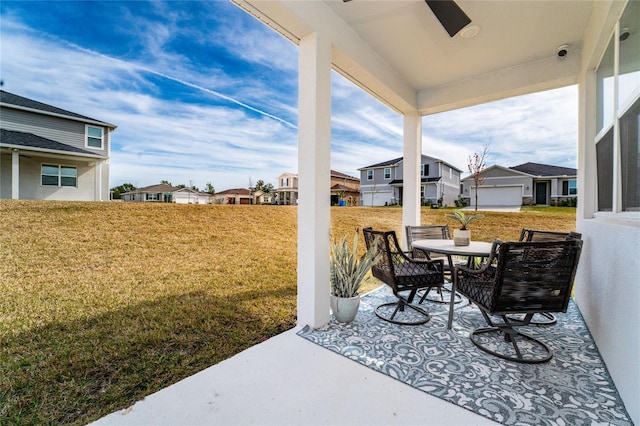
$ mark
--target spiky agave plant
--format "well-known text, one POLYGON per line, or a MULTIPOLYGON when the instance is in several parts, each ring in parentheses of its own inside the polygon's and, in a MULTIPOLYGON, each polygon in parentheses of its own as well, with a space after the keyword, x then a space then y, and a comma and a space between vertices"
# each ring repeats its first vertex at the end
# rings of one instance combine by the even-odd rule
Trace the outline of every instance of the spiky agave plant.
POLYGON ((373 246, 362 256, 358 258, 358 237, 359 233, 356 231, 354 236, 352 248, 349 246, 346 235, 340 242, 332 242, 331 248, 330 269, 330 276, 331 292, 334 296, 348 298, 358 296, 362 282, 370 268, 377 262, 378 256, 373 246))
POLYGON ((461 230, 466 230, 469 223, 476 219, 484 217, 482 214, 475 214, 467 216, 460 210, 456 210, 451 214, 445 214, 446 217, 453 219, 457 221, 461 224, 461 230))

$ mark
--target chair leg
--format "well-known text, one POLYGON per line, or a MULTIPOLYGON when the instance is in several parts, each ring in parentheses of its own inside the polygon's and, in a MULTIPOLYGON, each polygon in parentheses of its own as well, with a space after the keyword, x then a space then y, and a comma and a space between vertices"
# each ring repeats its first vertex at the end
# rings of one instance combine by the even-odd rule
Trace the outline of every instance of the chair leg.
POLYGON ((553 353, 549 346, 541 341, 519 331, 513 328, 529 324, 534 314, 526 314, 522 320, 516 320, 512 323, 507 316, 501 316, 503 323, 498 324, 494 324, 489 316, 486 312, 481 311, 489 327, 478 328, 472 331, 470 335, 472 343, 483 351, 506 360, 528 364, 537 364, 549 361, 552 357, 553 353), (526 345, 530 350, 523 353, 520 343, 526 345))
MULTIPOLYGON (((436 288, 439 298, 426 298, 429 294, 433 287, 429 287, 425 289, 419 302, 417 303, 422 304, 426 300, 430 302, 446 304, 451 303, 445 299, 443 293, 448 293, 452 291, 443 286, 437 286, 436 288)), ((455 304, 462 303, 463 299, 459 294, 455 293, 455 304)))
POLYGON ((375 310, 376 316, 383 320, 394 324, 403 325, 419 325, 427 323, 431 319, 431 315, 425 310, 419 307, 406 302, 403 298, 399 298, 397 302, 386 303, 378 306, 375 310), (394 319, 399 312, 405 312, 405 307, 417 312, 419 319, 415 320, 404 321, 394 319), (384 310, 393 306, 396 306, 393 312, 390 316, 384 314, 384 310))

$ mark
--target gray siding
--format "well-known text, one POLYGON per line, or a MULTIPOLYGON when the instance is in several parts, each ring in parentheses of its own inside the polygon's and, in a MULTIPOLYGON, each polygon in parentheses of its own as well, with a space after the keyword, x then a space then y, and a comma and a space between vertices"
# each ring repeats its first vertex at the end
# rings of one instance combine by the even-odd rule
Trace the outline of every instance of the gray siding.
POLYGON ((29 111, 16 110, 11 108, 2 107, 2 127, 8 130, 12 130, 30 133, 52 140, 79 148, 94 152, 98 155, 108 156, 109 138, 109 128, 91 124, 91 126, 103 128, 103 149, 98 149, 86 146, 85 139, 85 123, 61 118, 33 113, 29 111))

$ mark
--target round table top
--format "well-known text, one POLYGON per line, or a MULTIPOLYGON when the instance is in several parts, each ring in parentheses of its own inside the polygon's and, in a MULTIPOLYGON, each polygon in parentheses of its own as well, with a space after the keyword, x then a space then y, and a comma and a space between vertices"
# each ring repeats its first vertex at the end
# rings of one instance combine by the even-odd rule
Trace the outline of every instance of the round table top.
POLYGON ((441 239, 426 239, 422 240, 417 240, 412 243, 412 247, 431 252, 452 255, 468 256, 487 257, 491 254, 492 243, 488 242, 475 241, 471 241, 468 246, 456 246, 453 240, 441 239))

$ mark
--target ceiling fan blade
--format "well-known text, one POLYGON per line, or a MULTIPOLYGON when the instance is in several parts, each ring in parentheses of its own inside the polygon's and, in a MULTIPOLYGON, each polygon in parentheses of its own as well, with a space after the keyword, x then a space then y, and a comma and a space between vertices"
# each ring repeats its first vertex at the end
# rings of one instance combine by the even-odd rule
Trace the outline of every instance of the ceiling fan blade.
POLYGON ((457 4, 452 0, 424 0, 450 36, 453 37, 463 28, 472 21, 457 4))

